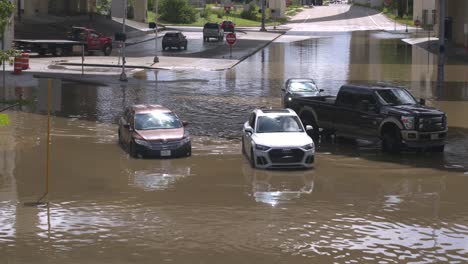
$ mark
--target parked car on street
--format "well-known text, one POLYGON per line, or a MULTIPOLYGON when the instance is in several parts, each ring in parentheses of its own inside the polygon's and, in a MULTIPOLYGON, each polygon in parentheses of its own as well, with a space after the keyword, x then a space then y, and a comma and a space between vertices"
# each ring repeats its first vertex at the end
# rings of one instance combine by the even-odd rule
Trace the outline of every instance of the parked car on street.
POLYGON ((222 41, 224 38, 224 31, 222 27, 217 23, 213 23, 209 22, 205 24, 203 30, 203 40, 206 42, 208 42, 210 38, 214 38, 218 40, 218 41, 222 41))
POLYGON ((167 47, 169 49, 174 47, 180 49, 184 48, 184 50, 187 50, 187 44, 188 42, 185 35, 184 36, 182 32, 176 31, 178 32, 168 32, 163 36, 162 43, 162 48, 164 51, 167 47))
POLYGON ((125 109, 124 114, 119 121, 118 136, 120 144, 128 151, 131 156, 136 158, 142 156, 166 157, 187 156, 191 156, 191 139, 189 133, 185 127, 187 124, 179 120, 176 114, 163 106, 147 104, 148 105, 134 105, 125 109))
POLYGON ((324 90, 318 88, 313 79, 309 79, 291 78, 286 81, 286 82, 281 94, 282 104, 285 109, 289 107, 288 103, 294 97, 302 97, 319 96, 324 90))
POLYGON ((364 139, 372 141, 381 140, 383 152, 398 153, 405 147, 420 149, 427 149, 438 152, 443 152, 447 136, 447 118, 444 112, 432 107, 425 106, 425 100, 421 99, 419 103, 405 88, 383 85, 358 86, 354 85, 343 85, 336 96, 294 97, 287 104, 297 112, 304 124, 313 126, 312 138, 318 139, 320 131, 327 134, 333 133, 339 136, 355 139, 364 139))
POLYGON ((42 56, 50 53, 57 56, 71 55, 75 50, 80 51, 84 46, 85 51, 89 53, 98 52, 96 51, 102 52, 106 57, 112 54, 112 38, 102 35, 104 34, 99 33, 92 29, 83 27, 72 27, 70 32, 67 33, 69 39, 60 40, 20 39, 16 39, 13 41, 16 49, 37 53, 42 56))
POLYGON ((223 21, 221 24, 220 23, 222 30, 223 28, 224 32, 230 32, 234 33, 235 29, 235 25, 232 21, 228 20, 223 21))
POLYGON ((243 133, 241 141, 242 152, 247 158, 253 168, 308 168, 312 167, 314 162, 315 148, 313 140, 307 135, 306 130, 314 129, 310 126, 304 127, 296 113, 290 109, 280 109, 276 110, 270 109, 256 109, 250 115, 249 120, 243 125, 243 133))

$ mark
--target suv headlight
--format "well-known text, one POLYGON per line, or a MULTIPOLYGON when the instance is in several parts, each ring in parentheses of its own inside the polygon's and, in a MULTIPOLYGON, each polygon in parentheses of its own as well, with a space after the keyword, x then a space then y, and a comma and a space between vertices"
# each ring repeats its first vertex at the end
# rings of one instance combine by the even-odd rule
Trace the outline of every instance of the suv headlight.
POLYGON ((414 129, 414 117, 408 116, 403 116, 402 115, 401 120, 403 124, 406 129, 414 129))
POLYGON ((148 147, 152 146, 151 145, 148 141, 139 139, 134 139, 134 140, 136 144, 148 147))
POLYGON ((257 150, 266 151, 270 149, 270 147, 262 145, 256 144, 255 147, 257 150))
POLYGON ((310 150, 314 149, 314 145, 315 144, 311 143, 303 146, 301 147, 306 150, 310 150))

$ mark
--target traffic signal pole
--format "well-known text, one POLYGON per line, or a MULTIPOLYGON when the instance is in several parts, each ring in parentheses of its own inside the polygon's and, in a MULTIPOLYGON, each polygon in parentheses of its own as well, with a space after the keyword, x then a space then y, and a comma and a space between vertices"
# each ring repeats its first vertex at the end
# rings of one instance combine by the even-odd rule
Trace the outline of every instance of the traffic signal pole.
POLYGON ((262 12, 261 27, 260 31, 267 31, 265 27, 265 23, 266 7, 266 0, 262 0, 261 9, 262 12))

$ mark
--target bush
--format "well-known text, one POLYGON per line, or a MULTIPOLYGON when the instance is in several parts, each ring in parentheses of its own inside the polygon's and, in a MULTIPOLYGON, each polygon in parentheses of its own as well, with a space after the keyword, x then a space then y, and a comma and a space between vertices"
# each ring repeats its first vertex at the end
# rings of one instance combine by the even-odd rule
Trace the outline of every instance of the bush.
POLYGON ((242 18, 250 20, 255 20, 257 19, 257 15, 259 8, 255 5, 251 5, 249 9, 248 10, 246 9, 243 10, 240 15, 241 17, 242 18))
POLYGON ((188 4, 187 0, 162 0, 160 6, 161 19, 168 22, 175 23, 188 24, 192 23, 196 21, 196 11, 192 5, 188 4))

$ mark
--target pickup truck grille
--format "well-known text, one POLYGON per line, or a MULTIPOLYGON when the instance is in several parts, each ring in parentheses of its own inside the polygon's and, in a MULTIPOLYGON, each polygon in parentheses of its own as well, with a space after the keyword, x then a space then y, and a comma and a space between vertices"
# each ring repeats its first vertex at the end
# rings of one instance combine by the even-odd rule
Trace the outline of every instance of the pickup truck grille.
POLYGON ((423 116, 418 119, 418 130, 423 132, 440 131, 445 129, 446 127, 446 118, 443 116, 423 116))
POLYGON ((300 149, 282 148, 284 149, 274 149, 269 152, 269 157, 272 163, 296 163, 301 162, 304 156, 304 152, 300 149))

